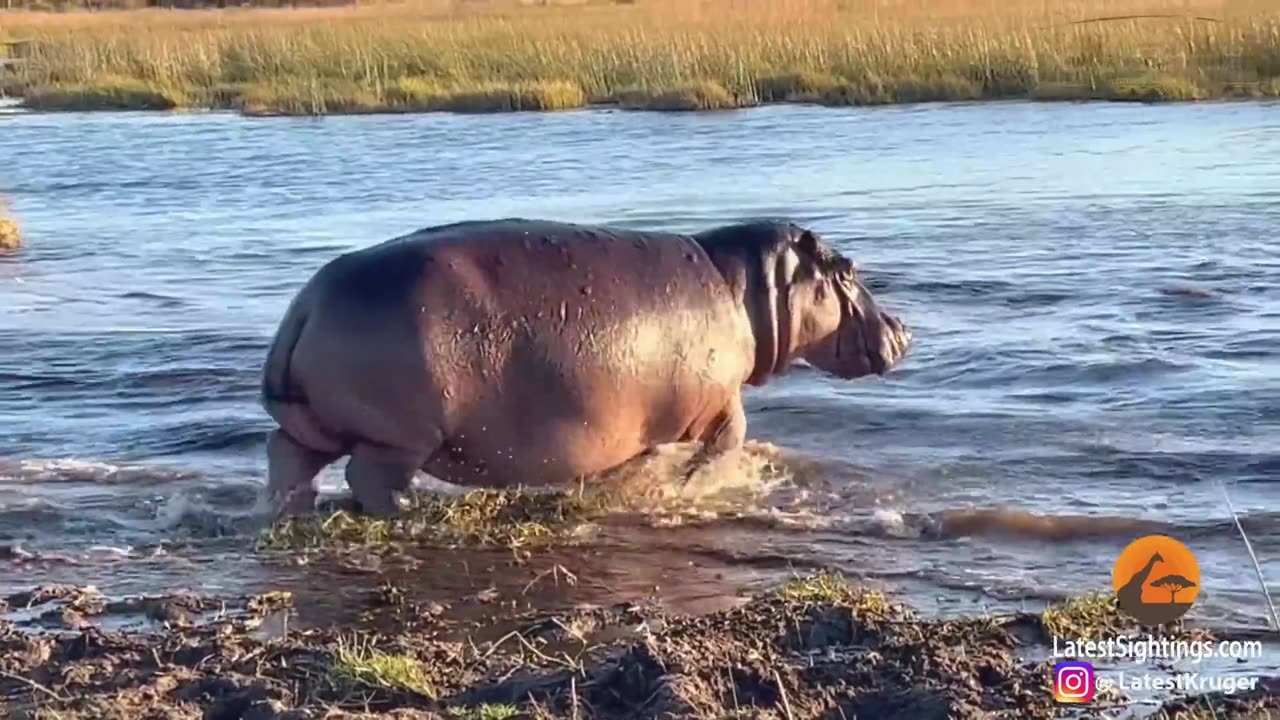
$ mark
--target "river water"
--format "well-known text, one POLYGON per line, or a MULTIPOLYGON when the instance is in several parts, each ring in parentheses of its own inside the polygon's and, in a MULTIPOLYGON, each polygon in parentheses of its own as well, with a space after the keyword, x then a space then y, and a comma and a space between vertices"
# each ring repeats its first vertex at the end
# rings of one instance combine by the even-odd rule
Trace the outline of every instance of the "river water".
MULTIPOLYGON (((335 254, 428 225, 485 217, 526 216, 685 231, 751 218, 787 218, 811 225, 857 262, 882 303, 912 326, 916 343, 901 368, 884 378, 842 382, 803 368, 745 396, 756 454, 779 453, 783 476, 737 508, 607 532, 594 546, 556 556, 602 602, 649 593, 684 609, 708 607, 818 565, 875 583, 927 613, 967 613, 1026 607, 1092 589, 1110 589, 1112 561, 1129 542, 1152 531, 1172 534, 1195 551, 1204 579, 1190 618, 1219 627, 1265 628, 1266 604, 1223 495, 1228 492, 1269 581, 1280 581, 1280 106, 1266 103, 1175 105, 992 103, 840 110, 789 106, 699 116, 599 111, 474 117, 445 115, 250 119, 224 114, 0 114, 0 189, 24 227, 28 247, 0 260, 0 594, 46 582, 90 582, 109 594, 187 587, 234 593, 283 586, 330 602, 376 583, 323 569, 264 564, 251 551, 253 494, 263 480, 266 419, 255 396, 265 348, 292 293, 335 254)), ((436 552, 407 575, 417 585, 461 595, 503 583, 502 557, 436 552)), ((340 488, 337 467, 324 475, 327 487, 340 488)))

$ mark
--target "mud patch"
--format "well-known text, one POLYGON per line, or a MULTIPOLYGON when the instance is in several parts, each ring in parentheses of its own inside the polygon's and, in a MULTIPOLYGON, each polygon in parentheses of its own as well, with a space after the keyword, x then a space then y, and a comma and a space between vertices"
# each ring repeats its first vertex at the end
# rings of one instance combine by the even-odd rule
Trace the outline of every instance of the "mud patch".
MULTIPOLYGON (((0 623, 0 703, 7 717, 126 718, 304 718, 355 715, 432 718, 648 718, 656 717, 889 718, 1050 718, 1058 715, 1050 690, 1052 662, 1026 659, 1021 650, 1044 639, 1061 617, 1026 614, 947 621, 923 620, 880 594, 851 585, 837 576, 819 572, 756 596, 738 608, 698 616, 670 615, 657 606, 629 605, 540 614, 465 627, 419 622, 423 611, 389 585, 370 593, 369 603, 405 609, 419 620, 381 631, 343 626, 289 629, 290 597, 281 593, 233 600, 183 595, 163 600, 186 611, 219 609, 188 621, 162 620, 143 630, 106 630, 92 622, 50 631, 29 621, 0 623)), ((1278 708, 1273 681, 1253 692, 1228 698, 1188 698, 1166 705, 1167 718, 1209 702, 1220 719, 1250 717, 1259 708, 1278 708)), ((88 603, 93 591, 43 588, 14 598, 28 611, 65 602, 98 611, 96 618, 147 604, 127 599, 88 603)))

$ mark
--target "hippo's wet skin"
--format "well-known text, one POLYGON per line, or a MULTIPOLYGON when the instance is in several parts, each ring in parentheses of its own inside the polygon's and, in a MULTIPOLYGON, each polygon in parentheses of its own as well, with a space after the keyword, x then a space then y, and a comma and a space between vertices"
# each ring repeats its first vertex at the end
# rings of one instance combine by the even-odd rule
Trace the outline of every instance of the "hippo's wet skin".
POLYGON ((365 513, 390 514, 418 468, 457 485, 494 487, 560 483, 613 468, 660 444, 679 441, 703 442, 701 457, 742 445, 747 425, 741 400, 742 384, 762 385, 798 358, 845 380, 885 372, 903 357, 911 336, 901 323, 880 310, 849 261, 826 247, 814 232, 788 223, 749 223, 721 227, 693 235, 636 231, 535 220, 508 219, 461 223, 429 228, 336 258, 321 268, 291 302, 266 358, 262 389, 263 405, 279 426, 270 435, 268 490, 277 513, 310 511, 315 499, 314 478, 325 465, 349 454, 346 480, 365 513))

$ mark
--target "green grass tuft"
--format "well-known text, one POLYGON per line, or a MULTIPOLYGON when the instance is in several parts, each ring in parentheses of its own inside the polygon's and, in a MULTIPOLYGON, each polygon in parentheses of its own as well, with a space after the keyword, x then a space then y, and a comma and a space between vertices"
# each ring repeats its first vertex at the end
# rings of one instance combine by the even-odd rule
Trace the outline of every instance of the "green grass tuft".
POLYGON ((364 685, 378 689, 411 691, 436 700, 436 692, 419 661, 407 655, 385 653, 372 647, 369 642, 351 641, 338 643, 329 670, 330 681, 337 686, 355 686, 364 685))
POLYGON ((854 586, 840 574, 824 570, 808 576, 793 578, 784 584, 776 591, 779 598, 787 602, 803 605, 823 604, 851 608, 857 616, 884 619, 893 619, 902 617, 904 610, 881 592, 854 586))
POLYGON ((469 708, 451 707, 447 710, 447 716, 461 720, 508 720, 520 716, 520 710, 516 706, 507 704, 484 704, 469 708))

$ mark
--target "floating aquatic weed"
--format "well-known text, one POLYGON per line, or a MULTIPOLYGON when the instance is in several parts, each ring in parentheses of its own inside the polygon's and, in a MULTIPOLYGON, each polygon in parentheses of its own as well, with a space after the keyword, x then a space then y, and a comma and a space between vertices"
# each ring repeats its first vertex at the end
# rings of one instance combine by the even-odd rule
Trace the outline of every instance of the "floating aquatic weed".
POLYGON ((1054 605, 1041 612, 1041 621, 1046 631, 1053 635, 1072 638, 1081 637, 1096 638, 1115 633, 1121 626, 1129 624, 1120 616, 1114 594, 1099 592, 1093 592, 1082 596, 1070 598, 1064 602, 1054 605))

